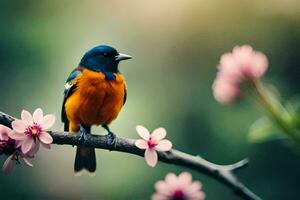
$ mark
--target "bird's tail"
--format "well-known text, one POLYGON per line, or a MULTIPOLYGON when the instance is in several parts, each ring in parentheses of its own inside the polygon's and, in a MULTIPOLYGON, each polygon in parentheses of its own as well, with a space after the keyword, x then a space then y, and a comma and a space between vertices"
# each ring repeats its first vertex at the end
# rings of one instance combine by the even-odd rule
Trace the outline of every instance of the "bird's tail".
MULTIPOLYGON (((77 146, 76 154, 74 166, 74 172, 76 176, 80 176, 82 171, 85 170, 89 172, 92 176, 95 173, 96 169, 96 162, 95 149, 93 148, 89 148, 77 146)), ((64 123, 64 131, 68 131, 75 132, 77 131, 78 127, 72 129, 70 125, 71 125, 69 121, 70 120, 65 120, 64 123)))
POLYGON ((78 147, 77 148, 76 155, 75 159, 74 168, 75 175, 80 175, 83 170, 87 170, 92 176, 95 173, 96 169, 96 161, 95 150, 94 148, 78 147))

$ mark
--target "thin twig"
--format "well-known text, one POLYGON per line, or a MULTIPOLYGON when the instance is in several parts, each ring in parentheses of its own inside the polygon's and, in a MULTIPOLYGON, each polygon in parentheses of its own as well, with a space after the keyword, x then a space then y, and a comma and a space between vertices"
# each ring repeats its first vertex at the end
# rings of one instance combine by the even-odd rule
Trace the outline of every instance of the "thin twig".
MULTIPOLYGON (((221 165, 215 164, 206 160, 200 156, 195 156, 173 149, 167 152, 158 152, 158 159, 162 162, 166 163, 185 167, 194 170, 212 177, 225 185, 233 190, 236 195, 245 200, 260 200, 262 199, 252 192, 244 185, 237 178, 234 173, 238 170, 244 167, 248 164, 248 160, 246 159, 230 165, 221 165)), ((77 145, 102 149, 127 153, 137 155, 143 157, 145 152, 134 145, 135 140, 123 138, 117 138, 116 148, 112 148, 108 143, 108 138, 104 135, 88 135, 85 139, 84 143, 81 143, 80 136, 77 134, 65 132, 59 132, 49 131, 49 132, 53 138, 53 144, 66 145, 77 145)), ((11 127, 11 122, 16 119, 4 113, 0 112, 0 123, 6 126, 11 127)))

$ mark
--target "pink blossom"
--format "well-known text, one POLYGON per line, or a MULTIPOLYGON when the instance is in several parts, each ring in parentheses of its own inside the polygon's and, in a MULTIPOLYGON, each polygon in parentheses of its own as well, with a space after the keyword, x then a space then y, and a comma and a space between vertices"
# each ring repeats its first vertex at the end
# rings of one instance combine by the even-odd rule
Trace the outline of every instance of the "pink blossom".
POLYGON ((151 135, 148 130, 148 129, 140 125, 136 127, 138 134, 143 138, 141 139, 136 140, 135 144, 138 148, 143 149, 145 149, 145 153, 144 156, 146 161, 149 166, 154 167, 157 163, 158 158, 157 151, 168 151, 172 148, 172 144, 169 140, 163 139, 166 135, 166 130, 163 128, 158 128, 153 131, 151 135))
POLYGON ((190 173, 186 172, 184 172, 177 176, 172 173, 167 174, 164 181, 158 181, 155 185, 156 193, 153 194, 151 199, 154 200, 203 200, 205 199, 205 195, 201 190, 201 183, 198 181, 192 181, 192 177, 190 173))
POLYGON ((7 140, 9 139, 8 135, 11 130, 11 129, 5 126, 1 125, 0 126, 0 140, 8 141, 7 140))
POLYGON ((51 136, 45 131, 50 128, 54 125, 55 121, 55 115, 47 115, 43 116, 43 111, 39 108, 34 111, 33 116, 27 111, 23 110, 21 114, 21 120, 16 120, 12 122, 13 131, 9 133, 9 137, 18 141, 21 141, 21 149, 24 154, 35 154, 39 149, 40 144, 49 149, 51 144, 53 140, 51 136))
POLYGON ((213 93, 215 98, 218 102, 225 103, 230 103, 236 101, 241 95, 240 85, 236 82, 230 79, 228 76, 222 75, 219 74, 214 82, 213 87, 213 93))
POLYGON ((268 62, 267 58, 264 54, 260 52, 254 51, 252 47, 248 45, 234 47, 232 53, 226 53, 222 55, 218 67, 219 71, 213 85, 213 89, 214 97, 221 103, 230 103, 236 101, 240 97, 242 92, 240 88, 242 83, 246 81, 262 78, 268 67, 268 62))
POLYGON ((9 134, 12 130, 6 126, 0 125, 0 155, 4 155, 9 157, 5 160, 5 161, 2 168, 2 171, 7 174, 11 172, 12 171, 14 166, 14 162, 16 163, 20 163, 19 158, 22 158, 25 164, 32 167, 33 166, 28 159, 33 158, 34 154, 33 155, 31 151, 27 154, 23 154, 20 150, 20 145, 21 145, 20 141, 17 141, 9 137, 9 134))
POLYGON ((14 153, 18 148, 20 146, 18 142, 16 140, 12 139, 8 136, 9 134, 12 130, 6 126, 0 125, 0 155, 10 155, 14 153))
POLYGON ((267 58, 264 54, 260 52, 254 51, 252 47, 248 45, 244 45, 242 46, 238 46, 234 47, 232 53, 225 53, 225 54, 221 56, 220 62, 218 67, 220 72, 228 75, 232 76, 233 79, 238 80, 242 80, 255 78, 259 78, 264 75, 268 67, 268 62, 267 58))
POLYGON ((22 154, 21 152, 17 151, 15 153, 9 156, 8 157, 5 161, 3 165, 2 170, 5 174, 7 174, 11 173, 14 167, 14 163, 19 164, 20 164, 19 158, 22 158, 23 162, 28 166, 33 167, 33 166, 30 160, 28 160, 34 158, 26 154, 22 154))

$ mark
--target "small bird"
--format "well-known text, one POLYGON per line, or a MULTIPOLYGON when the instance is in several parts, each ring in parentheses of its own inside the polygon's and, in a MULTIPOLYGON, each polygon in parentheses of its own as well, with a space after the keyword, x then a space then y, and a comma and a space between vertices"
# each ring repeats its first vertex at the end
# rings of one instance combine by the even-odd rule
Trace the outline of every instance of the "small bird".
MULTIPOLYGON (((132 57, 128 55, 120 53, 114 48, 106 45, 101 45, 93 48, 84 54, 77 68, 72 71, 66 82, 61 116, 64 124, 64 130, 75 133, 80 131, 80 138, 83 145, 87 134, 91 134, 91 126, 96 125, 100 125, 108 131, 108 144, 113 148, 116 144, 116 135, 110 130, 108 125, 119 116, 118 115, 126 101, 127 93, 127 89, 125 79, 118 69, 119 62, 123 60, 131 59, 132 57)), ((77 148, 74 167, 75 175, 80 175, 81 170, 86 170, 92 174, 96 172, 96 160, 94 148, 88 148, 79 145, 77 148)))

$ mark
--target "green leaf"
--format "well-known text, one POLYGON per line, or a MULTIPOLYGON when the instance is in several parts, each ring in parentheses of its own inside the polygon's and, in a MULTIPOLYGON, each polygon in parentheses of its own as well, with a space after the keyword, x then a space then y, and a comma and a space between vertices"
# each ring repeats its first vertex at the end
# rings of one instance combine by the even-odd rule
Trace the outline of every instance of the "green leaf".
POLYGON ((248 137, 248 141, 254 143, 260 143, 268 141, 278 139, 282 139, 286 137, 282 134, 280 134, 280 132, 276 125, 266 117, 263 117, 254 122, 252 126, 250 127, 248 137))
POLYGON ((266 90, 265 91, 268 99, 271 103, 276 109, 279 112, 283 115, 287 115, 288 116, 289 114, 285 108, 281 103, 281 98, 280 93, 276 87, 273 85, 269 84, 265 86, 266 88, 266 90))
POLYGON ((300 96, 295 96, 285 103, 285 107, 288 112, 290 113, 290 117, 289 118, 285 118, 290 127, 294 129, 299 129, 300 127, 300 96))

